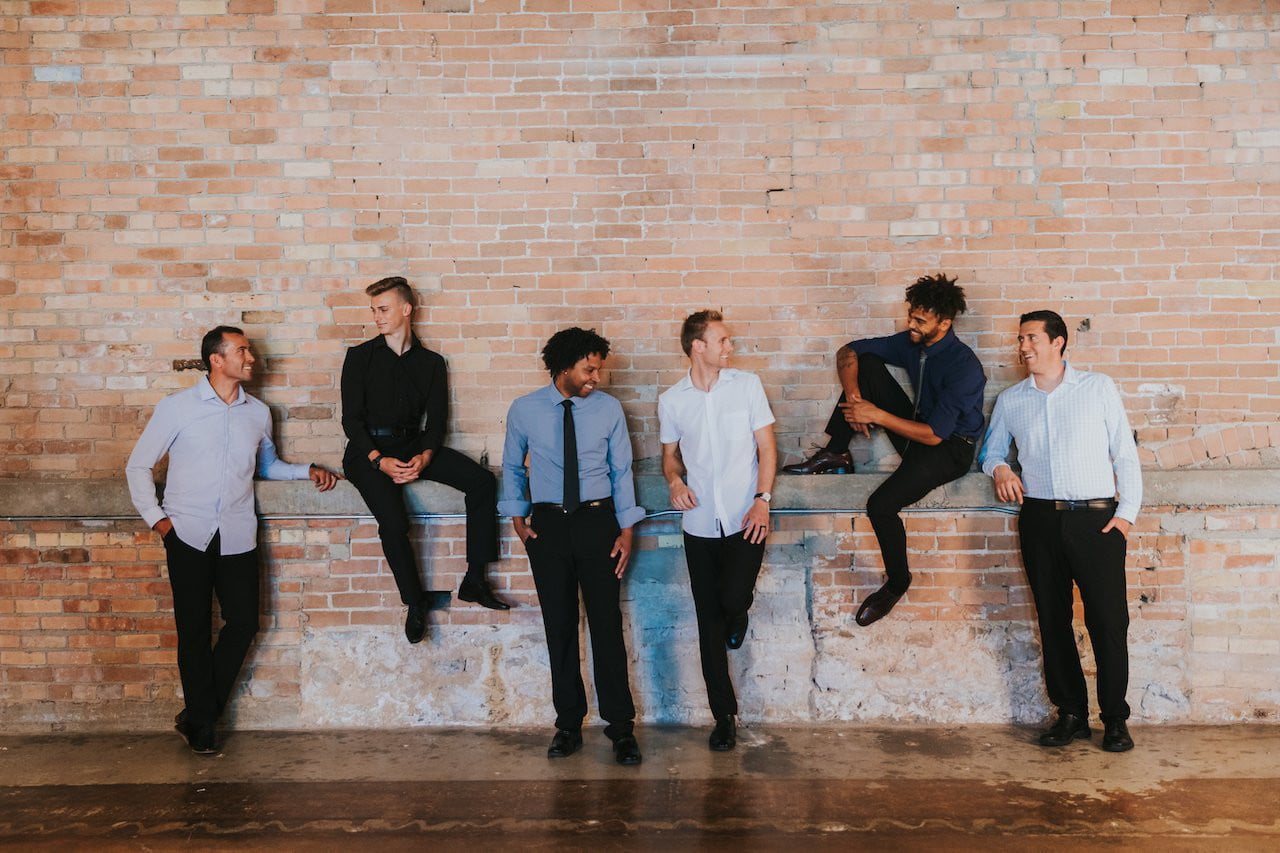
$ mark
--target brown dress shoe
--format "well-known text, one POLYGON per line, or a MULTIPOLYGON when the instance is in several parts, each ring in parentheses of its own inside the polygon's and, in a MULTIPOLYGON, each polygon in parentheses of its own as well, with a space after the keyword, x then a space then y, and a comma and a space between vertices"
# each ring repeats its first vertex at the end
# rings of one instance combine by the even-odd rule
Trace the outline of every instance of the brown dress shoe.
POLYGON ((835 453, 824 448, 819 450, 806 461, 786 466, 782 469, 784 473, 793 474, 846 474, 851 473, 853 466, 851 454, 847 451, 842 453, 835 453))

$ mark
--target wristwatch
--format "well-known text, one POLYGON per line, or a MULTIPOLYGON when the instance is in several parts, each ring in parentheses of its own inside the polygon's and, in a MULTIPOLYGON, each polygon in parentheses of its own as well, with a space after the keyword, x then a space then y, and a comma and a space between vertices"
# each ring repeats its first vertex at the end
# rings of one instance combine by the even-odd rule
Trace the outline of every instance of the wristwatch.
POLYGON ((371 464, 374 470, 380 471, 380 462, 384 457, 381 453, 371 460, 371 464))
POLYGON ((766 503, 770 503, 772 496, 770 492, 767 491, 763 492, 755 493, 754 498, 763 500, 766 503))

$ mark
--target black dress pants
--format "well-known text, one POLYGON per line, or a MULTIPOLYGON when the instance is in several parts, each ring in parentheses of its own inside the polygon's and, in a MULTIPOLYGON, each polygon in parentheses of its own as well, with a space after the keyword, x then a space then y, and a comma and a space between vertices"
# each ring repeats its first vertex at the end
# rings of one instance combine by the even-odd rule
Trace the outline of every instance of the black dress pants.
MULTIPOLYGON (((424 593, 416 557, 409 540, 410 523, 402 492, 403 487, 381 472, 373 469, 365 455, 351 451, 350 445, 344 459, 344 472, 360 493, 378 523, 378 530, 385 557, 393 573, 403 604, 417 604, 422 600, 424 593)), ((431 463, 420 473, 419 478, 442 483, 464 492, 466 511, 466 559, 469 567, 482 567, 498 559, 496 494, 496 478, 491 472, 468 457, 444 445, 434 453, 431 463)), ((389 439, 377 444, 378 450, 386 456, 405 461, 415 455, 412 447, 404 441, 389 439)))
MULTIPOLYGON (((899 514, 903 508, 921 499, 934 489, 959 478, 970 470, 975 452, 975 443, 955 436, 945 439, 938 445, 925 445, 886 431, 893 445, 902 458, 901 465, 868 497, 867 512, 879 544, 890 590, 898 594, 904 593, 910 584, 905 528, 899 514)), ((882 358, 866 353, 858 358, 859 391, 864 399, 900 418, 913 420, 913 404, 904 390, 889 373, 882 358)), ((842 411, 837 406, 828 422, 826 432, 831 438, 827 448, 839 452, 847 449, 854 434, 853 428, 844 419, 842 411)), ((846 401, 842 393, 840 402, 846 401)))
POLYGON ((259 562, 257 549, 236 555, 219 555, 220 535, 216 533, 206 550, 201 551, 183 542, 173 530, 164 537, 178 643, 177 660, 189 725, 194 729, 216 723, 226 705, 248 651, 259 628, 259 562), (216 593, 223 621, 216 645, 212 645, 212 600, 216 593))
POLYGON ((748 541, 744 531, 730 536, 711 538, 684 534, 685 552, 698 626, 701 664, 711 712, 715 718, 738 713, 736 697, 729 671, 726 635, 729 623, 748 611, 753 601, 754 588, 762 563, 764 543, 754 544, 748 541))
POLYGON ((1088 695, 1072 623, 1073 582, 1080 590, 1085 622, 1096 661, 1098 698, 1102 721, 1127 720, 1131 711, 1125 699, 1128 681, 1127 633, 1129 622, 1125 569, 1127 539, 1117 530, 1100 533, 1114 514, 1112 510, 1054 510, 1053 506, 1025 499, 1019 517, 1019 534, 1025 572, 1035 601, 1041 639, 1047 692, 1050 700, 1059 710, 1088 718, 1088 695))
POLYGON ((572 514, 535 504, 530 523, 537 537, 525 541, 541 609, 548 646, 557 729, 579 731, 588 712, 579 651, 579 590, 586 611, 594 666, 593 673, 600 715, 607 723, 605 734, 613 739, 633 733, 635 710, 629 685, 628 664, 619 599, 620 581, 615 574, 616 558, 609 556, 620 530, 611 505, 580 508, 572 514))

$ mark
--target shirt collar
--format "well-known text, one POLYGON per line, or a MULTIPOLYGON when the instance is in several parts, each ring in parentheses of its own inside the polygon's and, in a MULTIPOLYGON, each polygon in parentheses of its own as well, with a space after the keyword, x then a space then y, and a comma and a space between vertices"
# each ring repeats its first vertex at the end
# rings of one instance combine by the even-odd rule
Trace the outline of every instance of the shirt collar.
POLYGON ((953 328, 948 328, 943 338, 931 346, 925 346, 921 344, 916 344, 917 349, 923 350, 930 357, 945 351, 953 346, 958 340, 953 328))
MULTIPOLYGON (((417 347, 421 346, 420 341, 412 331, 410 333, 410 345, 405 354, 407 354, 412 351, 417 347)), ((378 335, 375 339, 375 348, 379 347, 391 351, 387 343, 384 335, 378 335)))
MULTIPOLYGON (((202 401, 215 400, 221 403, 222 401, 216 391, 212 386, 206 373, 197 385, 198 393, 202 401)), ((242 385, 238 385, 236 399, 230 405, 238 405, 245 402, 246 393, 242 385)))
POLYGON ((550 381, 539 393, 553 405, 558 406, 566 399, 571 400, 574 407, 578 407, 583 400, 582 398, 565 397, 555 385, 554 381, 550 381))
MULTIPOLYGON (((1064 362, 1065 367, 1063 379, 1057 387, 1061 387, 1064 385, 1074 385, 1079 383, 1082 378, 1081 372, 1072 367, 1069 363, 1064 362)), ((1027 390, 1042 394, 1051 393, 1042 391, 1036 386, 1034 376, 1028 375, 1021 383, 1027 390)))
MULTIPOLYGON (((739 372, 736 368, 722 368, 717 378, 716 382, 711 389, 712 392, 719 388, 723 385, 732 382, 737 376, 739 372)), ((673 386, 674 390, 681 391, 694 390, 703 393, 711 393, 709 392, 701 392, 693 382, 690 369, 686 371, 684 377, 673 386)))

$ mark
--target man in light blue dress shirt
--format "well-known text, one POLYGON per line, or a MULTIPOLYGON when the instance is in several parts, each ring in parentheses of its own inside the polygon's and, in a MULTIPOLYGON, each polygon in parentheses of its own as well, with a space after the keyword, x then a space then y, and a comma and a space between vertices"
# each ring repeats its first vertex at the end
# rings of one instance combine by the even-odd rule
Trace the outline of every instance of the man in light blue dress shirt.
POLYGON ((633 525, 646 514, 636 503, 631 467, 632 451, 623 411, 617 399, 596 390, 610 343, 594 332, 574 327, 554 334, 541 352, 552 382, 513 401, 507 416, 499 513, 511 517, 514 530, 526 547, 541 609, 548 646, 557 727, 547 757, 562 759, 582 746, 581 728, 588 709, 579 653, 579 590, 587 614, 594 665, 594 679, 600 714, 607 724, 605 733, 613 742, 615 760, 622 765, 638 765, 642 758, 634 733, 635 710, 629 686, 628 665, 619 601, 620 583, 633 547, 633 525))
POLYGON ((1098 703, 1104 728, 1102 749, 1116 753, 1133 749, 1126 722, 1131 710, 1125 699, 1128 681, 1127 631, 1129 623, 1125 570, 1127 537, 1141 505, 1143 488, 1135 441, 1116 384, 1104 374, 1077 370, 1064 360, 1068 331, 1063 319, 1053 311, 1033 311, 1020 316, 1018 353, 1030 376, 1002 392, 997 399, 980 457, 982 470, 992 477, 998 498, 1020 503, 1019 534, 1023 562, 1037 611, 1047 692, 1058 711, 1058 720, 1039 736, 1041 746, 1060 747, 1090 736, 1087 689, 1072 626, 1073 584, 1079 589, 1097 668, 1098 703), (1014 472, 1009 459, 1010 444, 1016 444, 1021 475, 1014 472))
POLYGON ((178 664, 186 706, 174 723, 198 755, 217 752, 215 725, 228 700, 246 654, 258 630, 259 574, 253 480, 255 472, 266 480, 311 479, 321 491, 332 489, 339 477, 315 465, 286 463, 278 457, 271 435, 271 413, 265 404, 243 391, 256 363, 247 339, 239 328, 219 325, 204 336, 201 353, 208 375, 189 388, 161 400, 130 455, 126 472, 132 500, 143 519, 163 538, 172 593, 178 642, 178 664), (153 469, 165 454, 170 459, 162 503, 158 499, 153 469), (212 598, 216 593, 224 623, 212 648, 212 598))

